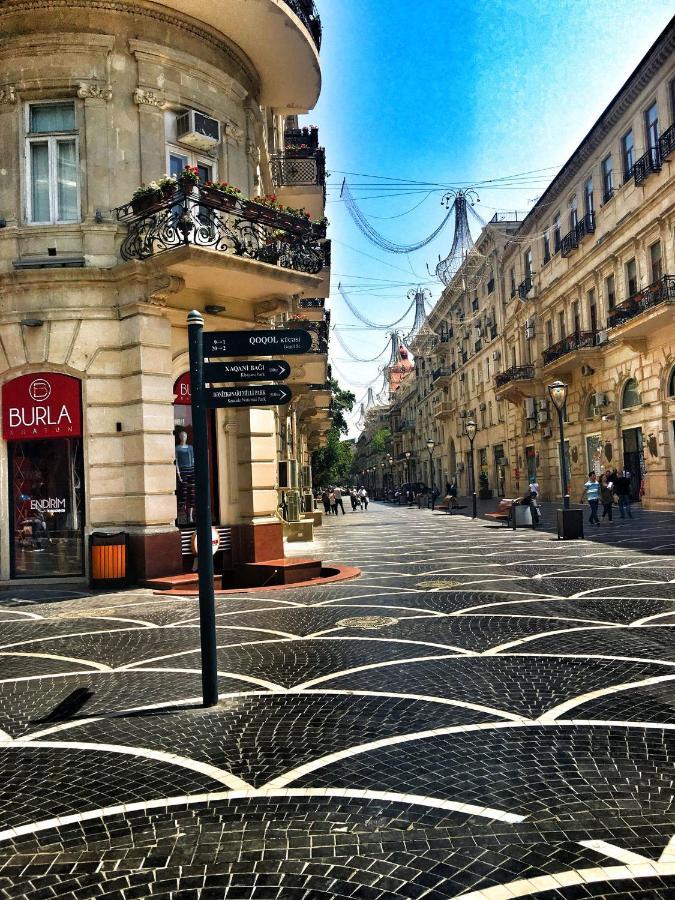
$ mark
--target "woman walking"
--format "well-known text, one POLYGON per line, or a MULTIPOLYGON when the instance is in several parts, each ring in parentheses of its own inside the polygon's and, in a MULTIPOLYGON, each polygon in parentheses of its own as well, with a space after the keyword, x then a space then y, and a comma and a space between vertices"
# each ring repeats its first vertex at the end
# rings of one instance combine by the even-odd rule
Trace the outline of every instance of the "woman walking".
POLYGON ((612 508, 614 500, 614 486, 607 476, 608 475, 602 475, 600 482, 600 500, 603 504, 602 519, 608 518, 608 522, 612 522, 612 508))
POLYGON ((328 491, 325 488, 321 495, 322 503, 323 501, 324 511, 326 515, 331 515, 331 510, 330 499, 328 491))

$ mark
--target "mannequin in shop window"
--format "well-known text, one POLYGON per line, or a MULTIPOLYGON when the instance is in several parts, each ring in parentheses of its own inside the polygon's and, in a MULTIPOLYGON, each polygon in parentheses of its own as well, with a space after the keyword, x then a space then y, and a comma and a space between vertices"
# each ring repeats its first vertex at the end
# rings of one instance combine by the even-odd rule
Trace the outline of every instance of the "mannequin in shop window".
POLYGON ((178 442, 175 448, 175 453, 177 484, 178 512, 178 524, 191 524, 194 520, 195 494, 194 453, 192 445, 188 443, 188 436, 186 431, 182 430, 178 434, 178 442))

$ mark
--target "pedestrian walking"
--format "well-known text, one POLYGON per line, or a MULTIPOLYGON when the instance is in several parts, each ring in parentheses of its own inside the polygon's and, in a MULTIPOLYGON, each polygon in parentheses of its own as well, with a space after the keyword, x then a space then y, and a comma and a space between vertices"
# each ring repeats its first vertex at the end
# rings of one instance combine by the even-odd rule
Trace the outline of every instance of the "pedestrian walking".
POLYGON ((349 492, 350 500, 353 513, 356 511, 357 505, 360 505, 356 491, 354 487, 352 487, 349 492))
POLYGON ((362 486, 359 492, 359 497, 363 506, 365 510, 367 510, 369 501, 368 495, 366 489, 362 486))
POLYGON ((329 499, 331 511, 333 515, 337 516, 337 504, 334 489, 329 490, 329 499))
POLYGON ((336 509, 336 516, 338 507, 341 509, 343 515, 345 515, 345 511, 343 503, 342 494, 342 489, 337 486, 334 490, 335 503, 336 509))
POLYGON ((324 507, 324 511, 326 515, 330 515, 331 513, 330 498, 328 490, 324 489, 321 495, 321 499, 324 507))
POLYGON ((588 480, 585 484, 581 499, 581 503, 587 498, 590 509, 590 514, 589 523, 594 524, 599 527, 600 523, 598 517, 598 508, 600 497, 600 486, 595 472, 591 471, 588 476, 588 480))
POLYGON ((612 508, 614 500, 614 494, 613 485, 606 474, 600 478, 600 500, 603 504, 602 519, 608 518, 608 522, 612 522, 612 508))
POLYGON ((631 504, 631 481, 630 472, 623 470, 615 480, 614 487, 618 500, 618 508, 621 519, 628 518, 632 519, 631 504))

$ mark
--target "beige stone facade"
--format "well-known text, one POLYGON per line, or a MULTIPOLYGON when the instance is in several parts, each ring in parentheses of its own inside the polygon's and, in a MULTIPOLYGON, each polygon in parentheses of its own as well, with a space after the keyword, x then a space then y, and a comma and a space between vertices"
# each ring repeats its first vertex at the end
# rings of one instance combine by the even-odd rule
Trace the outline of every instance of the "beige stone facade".
POLYGON ((457 477, 460 493, 469 492, 466 421, 473 417, 478 427, 475 443, 477 485, 497 495, 517 495, 534 475, 546 499, 561 497, 559 421, 546 387, 559 378, 568 385, 565 436, 570 494, 576 500, 589 471, 627 467, 631 472, 634 496, 648 508, 675 509, 675 40, 675 27, 666 29, 523 222, 492 220, 477 241, 475 249, 428 318, 436 338, 416 348, 417 380, 391 406, 397 448, 409 442, 415 457, 423 461, 422 444, 435 425, 442 438, 436 480, 457 477))
MULTIPOLYGON (((328 268, 287 261, 290 246, 308 245, 311 259, 329 263, 329 245, 319 236, 284 244, 272 222, 261 241, 263 225, 247 226, 241 213, 236 224, 185 194, 193 218, 186 241, 176 240, 181 222, 165 202, 162 234, 141 229, 138 214, 116 215, 136 189, 185 164, 200 167, 200 177, 237 185, 248 199, 278 191, 285 204, 307 208, 315 219, 323 215, 322 167, 313 179, 285 177, 284 160, 298 115, 314 106, 320 89, 318 50, 320 27, 311 2, 223 0, 217 4, 104 0, 9 0, 0 9, 0 379, 3 386, 26 374, 59 373, 79 379, 82 399, 81 475, 76 475, 79 509, 75 518, 82 543, 92 531, 126 531, 130 536, 130 569, 136 579, 177 572, 186 564, 177 523, 176 433, 182 428, 174 388, 188 371, 186 314, 193 308, 204 313, 207 331, 284 327, 296 315, 299 327, 314 329, 313 352, 291 358, 293 399, 289 407, 213 411, 211 432, 215 526, 223 529, 224 566, 283 555, 280 513, 280 460, 292 460, 291 494, 308 487, 309 456, 330 426, 326 382, 328 268), (180 116, 192 109, 218 124, 214 140, 204 143, 181 124, 180 116)), ((43 523, 18 508, 30 504, 37 477, 24 462, 33 450, 3 439, 0 457, 0 509, 6 526, 0 532, 0 578, 32 574, 36 567, 16 565, 30 551, 56 552, 43 523), (24 494, 17 486, 17 471, 22 471, 24 494)), ((317 146, 302 158, 311 167, 324 152, 317 146)), ((81 576, 88 574, 87 552, 81 552, 81 576)), ((186 511, 183 531, 190 531, 191 511, 186 511)))

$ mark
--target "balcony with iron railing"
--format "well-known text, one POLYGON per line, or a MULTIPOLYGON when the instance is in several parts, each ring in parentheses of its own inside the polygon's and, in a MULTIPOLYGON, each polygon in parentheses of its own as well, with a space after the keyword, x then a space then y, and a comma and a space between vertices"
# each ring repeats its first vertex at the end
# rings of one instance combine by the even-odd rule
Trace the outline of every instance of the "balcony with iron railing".
POLYGON ((675 149, 675 124, 673 124, 659 137, 659 151, 662 160, 666 159, 675 149))
POLYGON ((635 162, 632 171, 632 175, 636 185, 642 184, 650 174, 660 171, 662 167, 660 145, 648 148, 648 151, 635 162))
POLYGON ((523 397, 534 396, 537 391, 538 383, 535 379, 535 368, 533 364, 514 366, 495 375, 495 392, 497 400, 505 400, 516 404, 521 402, 523 397))
POLYGON ((647 336, 654 332, 659 325, 675 318, 673 307, 675 303, 675 276, 666 275, 630 297, 609 313, 607 321, 607 329, 620 329, 620 338, 647 336))
POLYGON ((449 366, 441 367, 433 371, 432 376, 432 380, 435 382, 442 378, 448 378, 453 374, 455 370, 455 365, 449 366))
POLYGON ((123 260, 146 260, 180 248, 193 248, 214 253, 224 257, 232 256, 285 269, 316 275, 323 270, 325 257, 324 248, 316 240, 309 220, 263 203, 246 200, 240 196, 198 185, 187 185, 179 183, 178 190, 137 199, 114 210, 116 219, 127 228, 119 251, 123 260))
POLYGON ((517 289, 517 293, 521 300, 525 300, 532 288, 533 284, 532 274, 528 274, 522 282, 518 285, 517 289))
POLYGON ((567 257, 577 248, 584 237, 595 232, 596 225, 594 212, 590 211, 583 216, 567 234, 562 237, 560 245, 560 252, 562 257, 567 257))
POLYGON ((602 351, 602 345, 607 342, 607 333, 603 331, 587 331, 577 330, 547 348, 542 354, 542 361, 547 375, 575 371, 582 363, 595 367, 600 362, 602 351))
POLYGON ((322 27, 320 18, 317 9, 313 0, 283 0, 286 4, 298 17, 310 33, 316 45, 317 49, 320 49, 322 37, 322 27))

